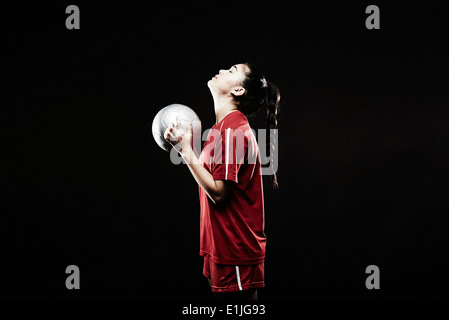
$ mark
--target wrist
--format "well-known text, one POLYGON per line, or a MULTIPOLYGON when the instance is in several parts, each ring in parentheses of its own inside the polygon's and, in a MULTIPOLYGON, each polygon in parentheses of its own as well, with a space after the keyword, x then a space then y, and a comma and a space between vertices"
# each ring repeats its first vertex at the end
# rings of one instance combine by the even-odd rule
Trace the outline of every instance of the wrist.
POLYGON ((181 149, 181 155, 184 160, 188 163, 192 163, 194 155, 193 150, 190 146, 188 146, 186 147, 181 149))

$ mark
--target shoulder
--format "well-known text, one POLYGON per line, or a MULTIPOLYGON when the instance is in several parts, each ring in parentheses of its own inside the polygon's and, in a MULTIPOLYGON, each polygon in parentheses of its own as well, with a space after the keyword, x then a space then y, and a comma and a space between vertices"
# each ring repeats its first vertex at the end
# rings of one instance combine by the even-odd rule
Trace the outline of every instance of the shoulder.
POLYGON ((227 129, 232 129, 234 130, 239 129, 243 131, 245 131, 249 128, 249 124, 247 119, 245 115, 240 111, 237 110, 228 114, 224 119, 222 124, 221 129, 222 132, 227 129))

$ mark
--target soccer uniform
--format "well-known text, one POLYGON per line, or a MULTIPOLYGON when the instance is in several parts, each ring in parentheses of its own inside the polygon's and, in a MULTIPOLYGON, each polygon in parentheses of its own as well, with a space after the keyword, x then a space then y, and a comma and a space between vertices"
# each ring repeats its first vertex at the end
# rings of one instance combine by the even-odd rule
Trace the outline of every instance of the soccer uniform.
POLYGON ((259 148, 254 135, 245 116, 239 110, 230 113, 210 130, 199 160, 215 180, 228 180, 234 182, 233 189, 223 203, 215 205, 200 186, 199 190, 201 207, 200 230, 200 255, 204 257, 204 266, 203 273, 211 282, 213 292, 229 292, 260 287, 264 287, 264 266, 266 239, 264 232, 264 213, 263 192, 259 148))

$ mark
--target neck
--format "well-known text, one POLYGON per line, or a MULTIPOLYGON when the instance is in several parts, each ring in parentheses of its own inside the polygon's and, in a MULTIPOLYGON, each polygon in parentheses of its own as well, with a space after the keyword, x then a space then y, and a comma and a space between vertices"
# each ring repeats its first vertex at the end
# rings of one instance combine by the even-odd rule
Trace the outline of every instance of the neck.
POLYGON ((216 118, 216 123, 218 123, 222 120, 223 120, 225 116, 234 111, 238 110, 238 109, 233 100, 232 97, 222 96, 216 96, 218 97, 213 97, 214 101, 214 106, 216 118))

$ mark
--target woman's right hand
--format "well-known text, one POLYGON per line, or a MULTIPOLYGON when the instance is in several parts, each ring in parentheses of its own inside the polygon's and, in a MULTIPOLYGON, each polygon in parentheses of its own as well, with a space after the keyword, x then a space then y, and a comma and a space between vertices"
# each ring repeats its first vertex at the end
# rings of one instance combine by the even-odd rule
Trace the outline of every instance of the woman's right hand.
POLYGON ((179 115, 176 118, 176 123, 171 123, 167 128, 164 133, 164 137, 181 155, 186 152, 192 149, 192 124, 190 123, 188 130, 183 130, 181 122, 179 115))

